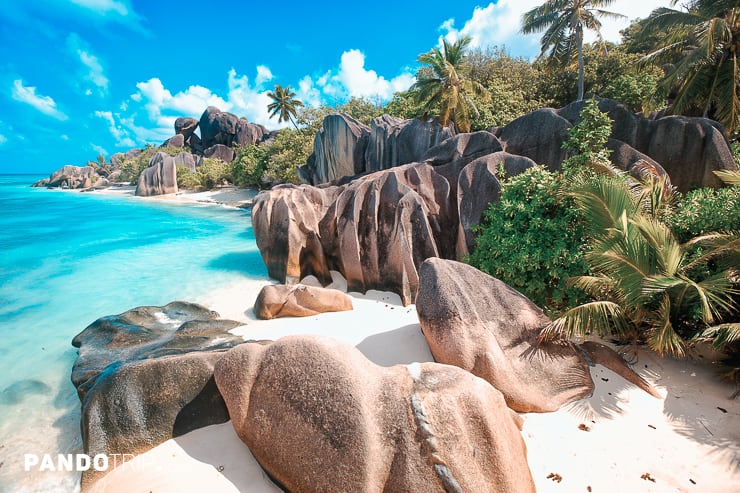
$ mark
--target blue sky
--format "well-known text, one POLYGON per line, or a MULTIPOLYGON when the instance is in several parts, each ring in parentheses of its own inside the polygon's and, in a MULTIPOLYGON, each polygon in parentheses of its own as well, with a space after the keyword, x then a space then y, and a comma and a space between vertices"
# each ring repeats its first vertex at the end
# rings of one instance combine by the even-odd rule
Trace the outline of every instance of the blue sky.
MULTIPOLYGON (((80 165, 102 153, 107 156, 149 142, 158 144, 173 134, 173 121, 180 116, 198 117, 209 104, 275 129, 279 126, 267 117, 267 92, 277 84, 292 86, 304 102, 310 105, 341 103, 353 95, 383 102, 413 83, 417 56, 438 44, 441 37, 472 36, 474 46, 504 45, 512 55, 531 58, 538 53, 538 35, 525 37, 518 33, 520 15, 542 1, 534 0, 390 2, 386 0, 371 2, 289 2, 117 0, 4 0, 0 13, 0 173, 47 173, 67 163, 80 165)), ((669 0, 616 1, 611 8, 633 18, 646 16, 654 7, 667 5, 669 0)), ((628 25, 626 21, 604 25, 605 37, 618 42, 618 30, 628 25)))

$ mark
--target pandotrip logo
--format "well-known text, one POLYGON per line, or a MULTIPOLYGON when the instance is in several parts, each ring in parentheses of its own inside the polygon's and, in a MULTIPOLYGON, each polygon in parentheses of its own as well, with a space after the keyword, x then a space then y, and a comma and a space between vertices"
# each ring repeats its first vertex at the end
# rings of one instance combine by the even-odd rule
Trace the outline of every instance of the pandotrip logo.
POLYGON ((44 454, 40 456, 35 454, 24 454, 24 470, 27 472, 54 472, 58 471, 77 472, 82 472, 93 470, 101 472, 115 469, 123 465, 127 461, 133 458, 134 454, 99 454, 92 456, 85 454, 44 454))

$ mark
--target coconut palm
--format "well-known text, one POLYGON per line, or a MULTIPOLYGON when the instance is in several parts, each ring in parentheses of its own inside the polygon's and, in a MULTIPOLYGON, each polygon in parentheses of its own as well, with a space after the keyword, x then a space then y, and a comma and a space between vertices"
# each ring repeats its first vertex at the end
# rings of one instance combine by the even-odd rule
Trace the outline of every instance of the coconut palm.
POLYGON ((610 6, 615 0, 546 0, 543 4, 525 13, 522 18, 521 33, 530 34, 545 31, 541 39, 541 49, 540 58, 546 57, 548 64, 553 67, 560 67, 570 65, 573 55, 577 53, 578 67, 578 100, 582 100, 584 95, 584 67, 583 48, 584 30, 588 29, 596 32, 598 40, 603 43, 600 33, 601 24, 599 17, 618 19, 624 18, 623 15, 601 9, 610 6))
MULTIPOLYGON (((740 254, 740 237, 736 234, 712 234, 695 238, 684 244, 679 243, 671 230, 661 219, 671 206, 672 192, 664 180, 651 175, 643 184, 625 176, 604 174, 586 179, 575 185, 570 193, 582 213, 592 239, 586 258, 591 270, 591 275, 572 278, 569 283, 582 289, 595 300, 568 310, 544 331, 543 338, 591 333, 603 335, 616 333, 645 339, 649 347, 660 354, 684 355, 688 344, 685 334, 697 332, 697 327, 686 324, 703 323, 705 327, 719 325, 727 314, 737 313, 737 292, 731 279, 737 266, 732 266, 740 254), (727 266, 700 279, 696 273, 710 263, 727 266), (688 255, 692 248, 701 245, 702 255, 688 255), (725 264, 720 263, 723 258, 731 260, 725 264)), ((736 324, 718 326, 724 331, 736 324)))
POLYGON ((275 85, 274 92, 267 92, 267 96, 271 98, 273 102, 268 105, 268 109, 270 118, 279 115, 278 122, 289 121, 298 129, 294 119, 296 116, 297 108, 305 105, 299 100, 295 99, 296 93, 292 91, 289 85, 283 87, 279 85, 275 85))
POLYGON ((423 103, 424 117, 434 108, 439 108, 441 123, 444 127, 451 121, 455 123, 458 130, 462 132, 469 132, 471 127, 470 118, 471 112, 478 117, 478 110, 473 100, 473 96, 480 96, 485 101, 490 101, 490 96, 487 91, 480 83, 465 76, 462 72, 462 65, 466 57, 465 50, 471 41, 471 37, 464 37, 452 43, 443 39, 442 49, 434 48, 430 52, 419 55, 418 61, 426 66, 426 70, 422 69, 417 81, 411 89, 416 96, 417 100, 423 103))
MULTIPOLYGON (((688 0, 685 11, 668 8, 658 8, 648 17, 643 33, 644 37, 661 33, 665 43, 646 56, 645 61, 669 61, 673 63, 662 83, 664 87, 677 93, 670 109, 673 113, 681 113, 693 107, 701 108, 706 118, 713 109, 715 118, 722 123, 730 135, 734 135, 740 128, 740 12, 740 0, 688 0)), ((678 0, 672 0, 671 5, 675 6, 678 0)))

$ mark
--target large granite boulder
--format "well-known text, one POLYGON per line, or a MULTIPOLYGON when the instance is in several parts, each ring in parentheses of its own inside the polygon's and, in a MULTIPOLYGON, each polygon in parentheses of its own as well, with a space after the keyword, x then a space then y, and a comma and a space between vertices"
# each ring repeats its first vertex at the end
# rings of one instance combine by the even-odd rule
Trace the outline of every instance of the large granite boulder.
MULTIPOLYGON (((649 158, 668 174, 671 182, 679 191, 684 192, 696 187, 720 187, 721 182, 712 171, 737 169, 723 127, 715 121, 706 118, 675 116, 665 116, 656 119, 643 117, 630 111, 623 105, 613 100, 603 98, 598 100, 600 110, 608 114, 613 121, 611 139, 623 142, 649 158)), ((556 112, 573 124, 580 122, 580 113, 586 101, 572 103, 556 112)), ((625 169, 619 162, 614 163, 625 169)))
POLYGON ((590 355, 593 362, 603 364, 652 394, 657 396, 648 383, 631 370, 615 352, 602 345, 586 346, 579 349, 568 342, 539 342, 540 332, 550 321, 542 310, 521 294, 501 281, 481 272, 467 264, 430 257, 421 267, 419 293, 415 301, 422 330, 436 362, 458 366, 486 380, 503 394, 508 406, 517 412, 551 412, 570 402, 588 395, 593 391, 593 383, 584 353, 590 355))
POLYGON ((502 128, 497 129, 497 135, 508 153, 528 157, 538 164, 547 165, 550 170, 559 170, 562 162, 568 156, 561 144, 568 139, 568 129, 572 127, 571 122, 559 115, 556 110, 549 108, 540 109, 516 119, 502 128))
POLYGON ((535 162, 528 158, 499 151, 479 157, 465 166, 458 177, 457 192, 457 201, 459 220, 458 241, 456 251, 457 257, 460 258, 472 252, 475 241, 473 226, 480 224, 483 218, 483 214, 490 204, 499 200, 501 187, 497 174, 500 167, 503 171, 506 177, 513 177, 536 165, 535 162))
POLYGON ((150 160, 147 168, 143 170, 138 179, 135 195, 140 196, 150 196, 177 193, 178 189, 175 162, 173 158, 167 154, 162 152, 157 152, 150 160))
POLYGON ((187 141, 194 133, 199 124, 199 121, 193 118, 187 117, 180 117, 175 120, 174 125, 174 129, 175 133, 183 135, 185 141, 187 141))
POLYGON ((405 304, 413 303, 418 285, 417 267, 429 256, 454 257, 456 235, 448 232, 458 230, 457 215, 453 193, 447 180, 428 164, 409 164, 364 176, 343 185, 319 188, 306 186, 282 186, 257 196, 252 212, 253 224, 258 246, 271 276, 282 282, 297 280, 313 274, 323 283, 331 282, 330 270, 337 270, 346 278, 349 290, 365 292, 370 289, 390 290, 399 294, 405 304))
MULTIPOLYGON (((228 421, 228 412, 213 379, 213 366, 226 350, 245 341, 240 337, 231 335, 228 331, 238 326, 239 322, 218 319, 218 314, 198 305, 180 302, 174 302, 162 307, 139 307, 117 315, 100 318, 74 338, 72 344, 78 348, 78 357, 72 369, 72 382, 76 387, 82 404, 81 423, 84 452, 91 456, 98 454, 139 454, 167 440, 198 428, 228 421)), ((98 473, 92 469, 83 473, 83 483, 92 480, 98 473)))
POLYGON ((233 140, 233 144, 237 145, 256 144, 262 142, 265 135, 269 133, 268 129, 262 125, 248 122, 246 118, 240 118, 237 123, 236 130, 233 140))
POLYGON ((183 166, 187 168, 190 172, 195 172, 197 168, 202 164, 202 157, 197 155, 192 154, 187 152, 182 152, 173 157, 173 160, 176 166, 183 166))
POLYGON ((365 125, 345 114, 334 113, 324 118, 321 129, 317 132, 314 141, 314 152, 305 171, 311 183, 315 185, 336 180, 343 177, 353 176, 365 172, 365 155, 370 129, 365 125))
POLYGON ((166 140, 160 147, 176 147, 180 148, 185 146, 185 139, 183 134, 176 134, 176 135, 166 140))
POLYGON ((44 186, 52 188, 56 187, 74 189, 83 189, 91 187, 97 178, 97 175, 94 168, 90 166, 81 167, 69 165, 66 165, 51 174, 48 181, 44 186))
POLYGON ((353 309, 352 300, 348 295, 338 290, 304 285, 297 285, 291 286, 280 284, 282 285, 268 285, 263 287, 257 297, 254 306, 254 314, 261 319, 270 319, 284 317, 306 317, 328 312, 348 311, 353 309))
POLYGON ((225 145, 217 144, 207 148, 203 152, 203 158, 210 158, 219 159, 227 163, 233 161, 235 155, 233 149, 225 145))
POLYGON ((226 146, 230 146, 236 134, 239 120, 237 116, 227 112, 223 112, 214 106, 209 106, 202 115, 199 122, 202 144, 203 148, 206 149, 217 144, 226 146))
POLYGON ((214 374, 219 389, 224 397, 236 432, 268 474, 286 491, 324 493, 386 491, 411 492, 535 492, 527 462, 525 445, 520 432, 520 418, 508 409, 500 393, 485 382, 458 368, 430 363, 381 367, 369 361, 355 348, 333 340, 316 336, 290 336, 265 346, 245 344, 231 350, 216 363, 214 374))
POLYGON ((419 118, 408 120, 387 115, 383 115, 372 120, 365 155, 365 171, 371 172, 390 168, 408 163, 421 161, 427 150, 454 135, 453 127, 443 127, 434 119, 423 120, 419 118))

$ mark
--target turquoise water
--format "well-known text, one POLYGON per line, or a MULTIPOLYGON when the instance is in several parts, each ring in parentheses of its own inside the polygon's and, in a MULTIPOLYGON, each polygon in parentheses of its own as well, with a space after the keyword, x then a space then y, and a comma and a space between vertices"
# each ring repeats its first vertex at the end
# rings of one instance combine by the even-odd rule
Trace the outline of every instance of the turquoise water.
POLYGON ((198 300, 214 290, 248 278, 266 278, 266 271, 255 243, 248 211, 212 206, 183 205, 114 194, 98 194, 32 189, 28 185, 40 177, 0 175, 0 491, 72 491, 78 478, 68 473, 26 473, 23 469, 23 453, 45 454, 72 453, 80 451, 79 424, 79 401, 68 377, 77 352, 70 344, 72 337, 99 317, 142 305, 161 305, 173 300, 198 300))

